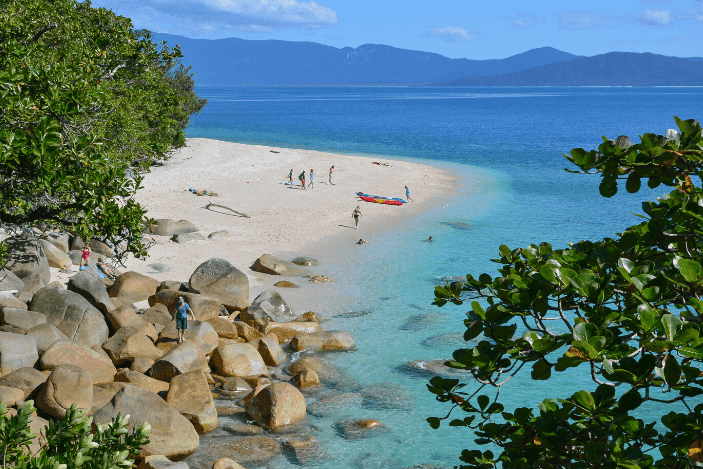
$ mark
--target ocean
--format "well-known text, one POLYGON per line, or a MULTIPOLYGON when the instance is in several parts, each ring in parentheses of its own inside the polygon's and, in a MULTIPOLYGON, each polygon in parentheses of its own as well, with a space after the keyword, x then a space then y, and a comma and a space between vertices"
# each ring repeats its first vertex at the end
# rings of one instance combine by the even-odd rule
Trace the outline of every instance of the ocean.
MULTIPOLYGON (((574 241, 616 236, 619 231, 638 222, 641 202, 669 192, 663 187, 627 195, 623 186, 617 195, 607 200, 598 194, 599 176, 567 173, 570 164, 562 155, 575 147, 596 148, 603 136, 613 139, 626 134, 636 141, 643 132, 662 133, 675 126, 674 115, 684 119, 701 117, 703 88, 452 88, 402 87, 246 87, 224 88, 199 87, 195 90, 209 102, 200 115, 192 117, 187 136, 246 143, 415 160, 456 171, 462 182, 457 194, 437 209, 400 224, 363 247, 353 258, 328 259, 326 274, 336 278, 346 291, 334 305, 324 329, 349 329, 358 345, 356 351, 326 356, 342 378, 307 400, 310 405, 341 393, 350 394, 335 408, 317 405, 317 412, 308 416, 305 429, 320 442, 320 457, 303 458, 287 452, 259 465, 272 468, 310 466, 326 468, 406 468, 423 464, 439 468, 457 466, 462 448, 476 449, 470 430, 445 426, 433 431, 424 419, 446 414, 448 407, 437 403, 425 387, 429 377, 409 370, 406 363, 449 358, 454 349, 467 346, 460 338, 468 305, 435 307, 433 289, 449 278, 486 272, 494 276, 497 265, 491 262, 502 243, 514 248, 547 241, 559 249, 574 241), (347 435, 340 421, 356 418, 379 419, 387 428, 366 439, 347 435), (435 242, 424 242, 431 234, 435 242)), ((567 397, 578 389, 592 389, 596 386, 582 373, 555 373, 548 382, 530 381, 529 373, 502 388, 501 399, 507 411, 522 406, 534 406, 545 398, 567 397)))

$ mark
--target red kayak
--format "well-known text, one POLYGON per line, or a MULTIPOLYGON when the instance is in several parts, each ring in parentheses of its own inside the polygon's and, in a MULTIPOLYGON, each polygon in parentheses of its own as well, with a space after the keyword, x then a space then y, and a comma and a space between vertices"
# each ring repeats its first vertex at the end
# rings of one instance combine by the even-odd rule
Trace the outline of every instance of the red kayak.
POLYGON ((404 203, 397 200, 395 200, 384 198, 379 198, 367 196, 360 196, 360 198, 364 201, 383 204, 400 206, 404 203))

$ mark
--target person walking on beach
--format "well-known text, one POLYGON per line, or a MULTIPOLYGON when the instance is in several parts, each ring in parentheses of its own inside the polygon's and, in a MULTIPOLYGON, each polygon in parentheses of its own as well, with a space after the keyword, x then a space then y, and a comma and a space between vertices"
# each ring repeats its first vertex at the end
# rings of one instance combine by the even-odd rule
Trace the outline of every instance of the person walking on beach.
POLYGON ((407 200, 412 201, 413 201, 410 197, 410 191, 408 187, 409 186, 405 186, 406 198, 407 200))
POLYGON ((184 340, 184 333, 187 328, 187 315, 189 314, 194 321, 195 319, 193 312, 185 301, 183 297, 179 295, 177 307, 175 312, 175 316, 178 335, 178 343, 182 343, 184 340))
POLYGON ((308 186, 310 188, 314 187, 313 186, 314 180, 314 174, 313 169, 310 169, 310 182, 308 186))
POLYGON ((332 177, 334 166, 333 164, 330 168, 329 173, 329 184, 332 185, 332 177))
POLYGON ((291 169, 289 175, 289 184, 292 185, 293 183, 293 169, 291 169))
POLYGON ((354 211, 353 210, 352 216, 355 222, 355 229, 358 229, 358 224, 361 217, 361 211, 359 206, 357 206, 354 211))
POLYGON ((91 251, 90 244, 86 243, 82 251, 80 263, 79 270, 83 270, 84 266, 88 266, 89 264, 90 257, 91 251))

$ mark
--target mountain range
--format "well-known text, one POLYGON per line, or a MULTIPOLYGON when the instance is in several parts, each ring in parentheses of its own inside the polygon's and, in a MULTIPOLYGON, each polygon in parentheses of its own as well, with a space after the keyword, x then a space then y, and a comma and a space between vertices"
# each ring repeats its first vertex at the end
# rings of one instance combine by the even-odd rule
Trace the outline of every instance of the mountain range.
POLYGON ((503 59, 479 60, 447 58, 439 54, 397 48, 385 45, 367 44, 354 48, 337 48, 316 43, 273 40, 247 40, 235 38, 211 40, 190 38, 162 33, 153 33, 153 39, 159 42, 164 39, 170 46, 179 45, 184 55, 183 63, 190 67, 197 85, 213 86, 330 85, 416 85, 431 84, 445 86, 658 86, 663 85, 686 86, 703 85, 703 57, 678 58, 653 54, 621 53, 616 52, 589 57, 578 56, 549 47, 535 49, 503 59))

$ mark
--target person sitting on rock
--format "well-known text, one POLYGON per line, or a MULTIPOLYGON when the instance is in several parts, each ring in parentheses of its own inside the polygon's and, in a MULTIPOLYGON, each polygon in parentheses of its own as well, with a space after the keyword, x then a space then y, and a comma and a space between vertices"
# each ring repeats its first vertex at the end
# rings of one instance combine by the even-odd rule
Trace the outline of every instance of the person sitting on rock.
POLYGON ((184 333, 187 328, 187 315, 189 314, 194 321, 195 319, 193 312, 182 296, 179 296, 178 301, 177 307, 174 315, 175 317, 178 334, 178 343, 182 343, 184 340, 184 333))

